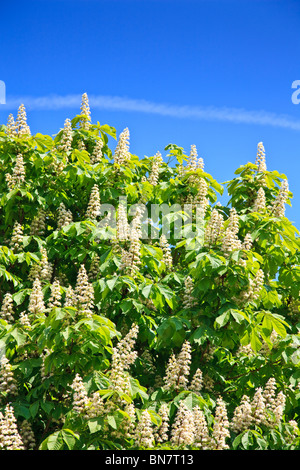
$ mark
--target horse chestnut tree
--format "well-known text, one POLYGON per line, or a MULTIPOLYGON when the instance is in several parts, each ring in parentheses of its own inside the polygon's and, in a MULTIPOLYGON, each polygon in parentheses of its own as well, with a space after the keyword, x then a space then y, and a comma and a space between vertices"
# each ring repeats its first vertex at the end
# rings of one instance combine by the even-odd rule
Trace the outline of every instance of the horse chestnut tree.
POLYGON ((254 162, 244 164, 237 169, 232 180, 221 184, 205 171, 205 163, 193 144, 188 152, 174 143, 152 156, 141 158, 130 153, 128 127, 117 136, 115 128, 98 122, 93 124, 87 95, 83 93, 81 111, 72 120, 68 119, 54 138, 38 133, 32 136, 24 105, 19 107, 16 119, 10 114, 7 124, 0 127, 0 446, 4 450, 47 450, 164 449, 229 450, 300 449, 299 418, 299 325, 300 255, 299 232, 285 215, 285 209, 292 197, 286 175, 267 169, 264 145, 259 142, 254 162), (228 191, 228 204, 219 203, 224 189, 228 191))

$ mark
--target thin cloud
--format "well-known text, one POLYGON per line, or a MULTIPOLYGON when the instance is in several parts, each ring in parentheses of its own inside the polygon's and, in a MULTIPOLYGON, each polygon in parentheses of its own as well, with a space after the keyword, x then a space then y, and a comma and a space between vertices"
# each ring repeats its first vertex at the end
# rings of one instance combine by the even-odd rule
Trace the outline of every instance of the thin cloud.
MULTIPOLYGON (((92 109, 98 109, 114 111, 136 112, 170 117, 175 118, 195 119, 200 120, 230 122, 240 124, 249 124, 270 126, 300 131, 300 120, 297 120, 290 116, 268 112, 263 110, 256 111, 237 108, 207 106, 175 105, 164 103, 157 103, 141 99, 137 99, 115 96, 89 95, 89 102, 92 109)), ((81 99, 81 95, 48 95, 50 96, 35 97, 29 96, 8 98, 6 104, 1 106, 6 109, 13 109, 18 107, 23 102, 27 109, 38 110, 80 109, 81 99)))

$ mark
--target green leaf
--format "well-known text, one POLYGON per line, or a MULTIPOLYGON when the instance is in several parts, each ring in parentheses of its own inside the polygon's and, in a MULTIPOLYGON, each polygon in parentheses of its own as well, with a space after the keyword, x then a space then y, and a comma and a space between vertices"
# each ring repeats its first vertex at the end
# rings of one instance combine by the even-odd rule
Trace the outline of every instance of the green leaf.
POLYGON ((119 278, 119 276, 117 276, 107 280, 106 283, 110 290, 113 291, 114 288, 119 278))
POLYGON ((109 135, 115 139, 116 139, 116 129, 113 127, 106 124, 100 126, 100 130, 104 133, 108 135, 109 135))
POLYGON ((103 418, 99 417, 95 417, 97 418, 93 418, 89 419, 87 423, 89 428, 90 433, 92 434, 101 430, 103 426, 103 418))
POLYGON ((227 311, 217 317, 215 321, 215 325, 220 328, 227 324, 230 318, 230 311, 227 311))
POLYGON ((258 352, 261 349, 262 343, 260 339, 259 335, 256 329, 254 328, 252 328, 250 338, 251 349, 252 348, 254 352, 258 352))
POLYGON ((108 414, 107 417, 107 421, 110 426, 114 429, 116 430, 117 428, 117 423, 114 415, 108 414))
POLYGON ((130 388, 130 394, 132 398, 133 399, 140 398, 142 402, 146 401, 148 398, 147 390, 146 388, 141 386, 138 380, 132 377, 129 378, 130 388))
POLYGON ((17 344, 19 347, 25 344, 27 340, 27 335, 24 334, 21 330, 16 327, 12 329, 10 333, 12 337, 16 340, 17 344))
POLYGON ((36 416, 39 409, 40 404, 39 401, 36 401, 36 402, 30 405, 29 409, 30 413, 33 418, 36 416))
POLYGON ((79 435, 73 432, 72 430, 68 429, 63 429, 61 432, 63 441, 65 442, 69 450, 73 450, 76 444, 76 440, 79 440, 79 435))
POLYGON ((151 292, 152 286, 152 284, 149 284, 147 285, 143 288, 141 292, 142 294, 145 298, 149 298, 151 292))

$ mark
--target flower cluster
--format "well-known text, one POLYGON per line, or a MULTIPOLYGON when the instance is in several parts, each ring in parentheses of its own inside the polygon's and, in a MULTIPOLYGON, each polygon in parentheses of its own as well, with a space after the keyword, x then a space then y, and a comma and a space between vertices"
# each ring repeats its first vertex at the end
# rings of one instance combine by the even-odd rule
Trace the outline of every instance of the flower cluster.
POLYGON ((40 281, 39 277, 38 277, 34 280, 32 289, 30 294, 29 303, 28 309, 30 313, 34 314, 38 314, 44 312, 45 308, 44 298, 41 285, 41 281, 40 281))
POLYGON ((110 381, 114 389, 122 393, 128 393, 129 385, 129 377, 127 372, 130 367, 135 361, 137 357, 137 353, 134 349, 134 347, 138 332, 138 326, 135 324, 133 324, 130 330, 124 338, 118 342, 118 344, 113 349, 112 361, 110 377, 110 381))
POLYGON ((224 220, 222 214, 215 208, 214 208, 211 213, 210 217, 205 228, 204 241, 205 239, 205 245, 212 245, 216 243, 222 234, 224 227, 224 220))
POLYGON ((222 240, 222 250, 226 253, 233 251, 237 249, 241 249, 241 242, 238 237, 239 227, 239 218, 235 208, 231 208, 230 210, 229 221, 222 240))
POLYGON ((89 281, 96 279, 100 271, 99 267, 100 265, 100 259, 98 255, 96 253, 93 258, 89 269, 88 274, 89 281))
POLYGON ((72 408, 75 413, 80 415, 88 419, 94 417, 101 416, 104 412, 104 406, 102 397, 96 391, 89 398, 86 390, 81 376, 77 373, 71 385, 71 388, 73 392, 72 408))
POLYGON ((86 117, 88 119, 82 119, 80 123, 80 124, 83 129, 87 129, 90 127, 91 115, 88 97, 87 93, 83 93, 82 97, 81 110, 81 115, 86 117))
POLYGON ((14 317, 13 316, 14 312, 13 305, 13 299, 11 294, 10 293, 6 293, 4 296, 0 312, 0 318, 8 322, 10 322, 14 321, 14 317))
POLYGON ((103 152, 102 150, 104 146, 104 143, 102 139, 99 139, 97 140, 92 153, 90 157, 90 161, 91 165, 97 164, 97 163, 101 162, 101 160, 103 156, 103 152))
POLYGON ((100 207, 101 209, 100 198, 99 189, 97 185, 94 185, 91 191, 90 197, 86 213, 85 215, 86 219, 95 220, 100 214, 100 207))
POLYGON ((159 176, 159 171, 161 166, 163 162, 163 160, 162 156, 160 152, 157 152, 155 156, 153 157, 153 161, 152 165, 151 172, 148 179, 149 183, 155 186, 157 185, 159 176))
POLYGON ((193 408, 194 426, 194 446, 200 449, 205 450, 209 450, 211 446, 211 439, 207 422, 204 412, 198 405, 193 408))
POLYGON ((258 299, 261 293, 261 291, 263 287, 265 279, 265 276, 263 270, 259 268, 256 273, 254 277, 255 278, 249 278, 249 284, 247 288, 247 290, 242 290, 239 294, 239 295, 234 297, 235 302, 240 305, 243 305, 248 302, 252 302, 258 299))
POLYGON ((25 329, 30 328, 31 328, 31 325, 29 317, 27 313, 25 312, 21 312, 19 317, 20 323, 25 329))
POLYGON ((9 115, 7 124, 6 128, 6 132, 10 137, 19 136, 19 137, 24 136, 29 136, 31 135, 30 128, 27 123, 27 117, 26 110, 24 104, 21 104, 18 109, 17 118, 15 122, 14 117, 12 114, 9 115))
POLYGON ((253 207, 253 211, 256 212, 261 212, 265 210, 266 206, 266 201, 265 192, 263 188, 264 187, 260 187, 257 193, 257 196, 254 202, 253 207))
POLYGON ((198 180, 197 189, 197 193, 192 199, 192 206, 196 208, 199 213, 200 216, 204 216, 206 212, 209 202, 207 197, 208 189, 208 184, 204 178, 199 178, 198 180))
POLYGON ((20 435, 24 446, 26 450, 31 450, 35 449, 36 445, 36 440, 30 423, 26 420, 24 420, 21 425, 20 430, 20 435))
POLYGON ((11 250, 15 252, 15 253, 21 251, 23 242, 23 230, 22 225, 17 222, 15 222, 13 228, 12 237, 11 235, 10 243, 11 250))
POLYGON ((13 114, 9 114, 7 123, 6 128, 6 134, 11 137, 17 136, 16 125, 13 114))
POLYGON ((242 291, 240 298, 241 303, 247 302, 256 301, 259 297, 264 284, 264 273, 262 269, 258 269, 258 270, 254 278, 250 278, 249 283, 248 289, 246 291, 242 291))
POLYGON ((284 217, 285 213, 285 205, 288 199, 289 193, 289 187, 288 182, 287 180, 283 180, 278 194, 272 205, 272 212, 275 217, 284 217))
POLYGON ((224 450, 229 448, 225 440, 230 436, 229 427, 230 426, 227 414, 226 406, 222 398, 218 398, 217 400, 214 419, 211 434, 210 434, 206 418, 199 406, 194 407, 192 410, 188 408, 185 402, 181 399, 174 422, 171 429, 171 436, 170 440, 173 445, 182 446, 192 445, 203 450, 224 450))
POLYGON ((189 156, 187 164, 187 170, 190 171, 195 171, 198 169, 204 170, 204 162, 202 158, 198 158, 198 154, 196 146, 193 144, 191 147, 189 156))
POLYGON ((189 410, 184 401, 182 400, 179 405, 173 425, 171 431, 171 436, 170 440, 173 445, 177 446, 181 446, 192 445, 195 440, 195 431, 193 411, 189 410))
MULTIPOLYGON (((131 329, 128 333, 113 349, 110 377, 111 388, 118 392, 104 403, 102 399, 96 391, 89 400, 83 385, 78 384, 78 391, 81 390, 78 400, 82 404, 80 412, 87 417, 103 415, 104 417, 123 407, 123 419, 119 429, 112 434, 112 438, 129 438, 134 436, 135 409, 133 404, 122 398, 122 394, 128 395, 130 386, 128 370, 137 357, 137 353, 133 349, 138 330, 137 326, 133 325, 131 329)), ((111 430, 107 431, 111 434, 111 430)))
POLYGON ((194 392, 197 393, 203 388, 203 374, 201 370, 201 369, 198 368, 192 378, 189 388, 189 390, 194 392))
POLYGON ((225 403, 220 396, 217 401, 215 416, 212 433, 212 444, 214 450, 223 450, 228 449, 229 446, 226 443, 226 438, 230 437, 229 426, 229 421, 227 416, 227 412, 225 403))
POLYGON ((66 209, 65 205, 61 202, 59 206, 58 211, 57 228, 60 229, 69 224, 72 223, 73 219, 73 217, 71 211, 66 209))
POLYGON ((21 153, 18 153, 16 157, 16 161, 13 170, 12 175, 8 173, 5 176, 6 180, 9 190, 11 190, 15 188, 15 187, 19 187, 24 186, 26 173, 25 172, 25 167, 23 157, 21 153))
POLYGON ((53 271, 53 267, 51 263, 48 261, 48 257, 47 253, 46 248, 42 247, 40 251, 41 253, 41 261, 37 263, 32 265, 29 273, 28 278, 29 280, 34 281, 37 277, 42 281, 50 282, 52 275, 53 271))
POLYGON ((160 247, 162 250, 163 254, 163 258, 162 260, 168 270, 172 269, 173 263, 172 253, 166 237, 163 233, 160 238, 160 247))
POLYGON ((30 135, 30 129, 27 123, 27 116, 24 104, 21 104, 19 107, 16 122, 16 129, 19 136, 24 135, 30 135))
POLYGON ((242 245, 242 249, 246 251, 250 251, 252 247, 253 243, 252 237, 250 233, 247 233, 244 238, 242 245))
POLYGON ((30 231, 30 235, 41 236, 39 237, 43 236, 46 228, 46 213, 44 209, 40 207, 37 214, 34 218, 31 224, 30 231))
POLYGON ((16 419, 14 415, 14 411, 11 405, 7 404, 5 408, 5 412, 4 416, 0 411, 0 450, 24 450, 25 448, 18 430, 17 425, 16 419))
POLYGON ((202 389, 202 373, 200 369, 197 369, 195 373, 191 382, 190 386, 188 386, 190 372, 191 358, 191 346, 189 341, 185 341, 182 346, 181 350, 178 355, 172 354, 169 359, 165 373, 164 380, 164 389, 169 390, 173 388, 176 389, 192 390, 197 393, 202 389))
POLYGON ((183 307, 187 309, 192 308, 196 305, 196 300, 193 296, 193 292, 194 286, 193 279, 190 277, 192 276, 187 276, 187 277, 184 282, 184 287, 185 287, 183 299, 183 307))
MULTIPOLYGON (((137 207, 136 215, 132 221, 129 231, 129 239, 130 245, 129 250, 122 249, 121 266, 121 270, 128 271, 130 275, 134 276, 138 270, 139 266, 141 263, 140 249, 141 243, 140 239, 142 234, 141 231, 141 225, 142 221, 143 211, 141 207, 137 207)), ((125 224, 121 227, 119 224, 119 228, 121 228, 121 233, 118 233, 122 236, 125 236, 127 229, 126 231, 125 213, 124 215, 124 220, 125 224)), ((123 206, 121 204, 119 207, 123 206)))
POLYGON ((94 301, 94 290, 92 285, 89 281, 85 266, 81 264, 78 272, 74 294, 76 299, 77 308, 81 311, 86 315, 90 317, 93 313, 94 301))
POLYGON ((77 373, 71 385, 71 389, 73 390, 73 402, 72 406, 73 410, 76 414, 84 414, 86 411, 88 407, 89 403, 88 395, 83 383, 81 376, 77 373))
POLYGON ((161 419, 161 423, 160 424, 156 430, 154 435, 155 439, 156 442, 160 443, 166 441, 168 441, 169 421, 170 421, 169 414, 169 408, 167 404, 166 403, 162 403, 158 411, 158 415, 159 415, 161 419))
POLYGON ((197 149, 195 145, 191 145, 191 148, 189 157, 187 165, 187 168, 190 170, 195 171, 197 167, 198 158, 198 154, 197 149))
MULTIPOLYGON (((70 153, 72 149, 73 133, 71 121, 68 117, 64 123, 64 127, 62 131, 62 134, 60 142, 58 146, 59 151, 60 151, 65 154, 68 154, 70 153)), ((67 159, 67 155, 66 156, 67 159)))
POLYGON ((61 307, 61 296, 62 298, 61 289, 60 283, 58 279, 55 279, 52 285, 51 286, 51 292, 50 297, 48 303, 48 308, 50 309, 56 307, 61 307))
POLYGON ((235 408, 231 424, 231 427, 235 433, 239 433, 256 425, 264 425, 272 428, 279 425, 282 419, 283 413, 284 411, 286 398, 282 391, 276 394, 276 381, 272 376, 267 382, 265 387, 257 387, 252 400, 244 394, 243 396, 240 405, 235 408))
POLYGON ((74 307, 76 302, 75 299, 75 294, 73 289, 71 285, 69 285, 66 290, 65 294, 64 303, 64 307, 74 307))
POLYGON ((114 163, 120 167, 121 166, 127 161, 130 159, 129 146, 129 136, 130 138, 129 130, 130 129, 126 128, 120 134, 113 158, 114 158, 114 163))
POLYGON ((151 417, 148 410, 143 410, 139 421, 136 427, 135 435, 135 439, 136 445, 140 447, 151 448, 154 446, 154 439, 153 428, 152 424, 151 417))
POLYGON ((117 220, 117 240, 122 241, 128 240, 130 231, 125 204, 121 202, 118 207, 117 220))
POLYGON ((265 149, 263 145, 263 142, 259 142, 257 146, 257 154, 255 164, 256 164, 258 168, 258 172, 263 172, 267 170, 266 164, 265 153, 265 149))
POLYGON ((18 390, 17 387, 17 383, 15 379, 13 374, 12 367, 5 355, 3 355, 0 362, 0 390, 1 392, 5 392, 10 395, 16 395, 18 390))

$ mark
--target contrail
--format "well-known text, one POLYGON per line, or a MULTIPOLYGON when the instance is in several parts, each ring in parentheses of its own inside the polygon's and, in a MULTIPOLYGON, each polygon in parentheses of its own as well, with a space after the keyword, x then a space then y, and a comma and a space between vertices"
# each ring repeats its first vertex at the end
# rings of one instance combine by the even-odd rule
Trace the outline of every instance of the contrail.
MULTIPOLYGON (((218 121, 269 126, 284 128, 300 131, 300 120, 295 119, 291 116, 269 112, 262 110, 248 110, 241 108, 206 106, 178 105, 163 103, 157 103, 142 99, 135 99, 117 96, 95 95, 89 95, 89 101, 91 109, 104 109, 114 111, 136 112, 164 116, 183 119, 193 119, 211 121, 218 121)), ((17 109, 22 102, 28 110, 43 110, 76 109, 80 112, 81 98, 82 95, 50 95, 38 97, 29 96, 17 97, 7 97, 6 105, 1 105, 0 109, 6 109, 8 110, 17 109)))

